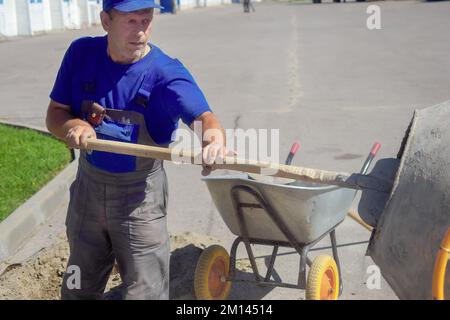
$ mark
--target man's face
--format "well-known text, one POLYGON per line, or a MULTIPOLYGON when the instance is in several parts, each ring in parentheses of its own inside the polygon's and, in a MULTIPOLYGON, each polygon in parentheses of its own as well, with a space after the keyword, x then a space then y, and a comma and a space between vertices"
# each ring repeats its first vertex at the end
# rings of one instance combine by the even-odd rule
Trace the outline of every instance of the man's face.
POLYGON ((142 56, 151 33, 154 8, 150 8, 127 13, 118 11, 113 8, 109 13, 101 12, 101 19, 104 30, 108 33, 108 42, 109 52, 112 58, 118 62, 125 63, 129 63, 137 61, 142 56))

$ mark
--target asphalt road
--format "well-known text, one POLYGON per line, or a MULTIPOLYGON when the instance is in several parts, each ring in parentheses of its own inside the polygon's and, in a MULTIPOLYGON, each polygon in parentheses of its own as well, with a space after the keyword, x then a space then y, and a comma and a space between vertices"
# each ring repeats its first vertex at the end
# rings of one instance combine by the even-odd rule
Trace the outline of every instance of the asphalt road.
MULTIPOLYGON (((299 141, 302 147, 292 164, 331 170, 358 172, 374 140, 383 143, 378 157, 395 157, 414 109, 426 107, 450 99, 450 36, 446 30, 450 30, 450 2, 387 1, 364 3, 325 3, 318 5, 302 2, 297 4, 264 2, 255 4, 256 13, 244 14, 240 5, 197 9, 181 12, 176 15, 155 15, 152 41, 170 55, 179 58, 190 70, 206 95, 212 107, 226 128, 279 129, 280 142, 279 157, 283 161, 293 141, 299 141), (369 30, 366 25, 368 6, 376 4, 381 8, 381 30, 369 30)), ((40 126, 44 126, 48 97, 64 51, 73 39, 85 35, 100 35, 104 32, 98 28, 61 32, 30 38, 20 38, 0 43, 0 119, 40 126)), ((234 238, 216 210, 204 183, 200 179, 200 168, 166 163, 170 187, 169 228, 173 233, 187 231, 216 236, 230 246, 234 238)), ((364 255, 370 233, 350 219, 346 219, 337 232, 344 284, 343 299, 396 299, 395 295, 383 279, 380 289, 370 289, 365 285, 370 274, 367 269, 373 262, 364 255)), ((232 299, 303 299, 303 292, 299 290, 261 287, 241 284, 233 286, 232 299)), ((274 268, 283 281, 296 282, 299 261, 292 249, 284 249, 274 268)), ((256 247, 257 259, 263 267, 270 249, 256 247)), ((331 252, 324 249, 311 252, 312 256, 331 252)), ((329 247, 329 240, 324 240, 317 247, 329 247)), ((244 250, 239 250, 239 256, 244 257, 244 250)))

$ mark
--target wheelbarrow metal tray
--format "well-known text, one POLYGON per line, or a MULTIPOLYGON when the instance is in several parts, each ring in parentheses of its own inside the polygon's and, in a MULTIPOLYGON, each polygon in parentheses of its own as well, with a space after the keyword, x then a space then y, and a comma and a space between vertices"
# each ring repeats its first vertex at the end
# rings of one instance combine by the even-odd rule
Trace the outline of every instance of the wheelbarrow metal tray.
MULTIPOLYGON (((298 243, 306 244, 312 242, 340 223, 344 219, 356 193, 355 190, 329 185, 306 183, 297 181, 286 184, 267 183, 265 178, 260 181, 252 179, 246 174, 210 176, 203 179, 206 183, 215 205, 231 232, 238 236, 244 236, 240 230, 238 217, 231 193, 232 188, 239 185, 252 187, 268 203, 273 210, 284 222, 288 227, 298 243)), ((242 207, 243 217, 246 223, 249 238, 269 241, 284 242, 289 241, 263 208, 242 207)), ((246 192, 239 191, 239 203, 253 204, 257 206, 258 202, 255 197, 246 192)))

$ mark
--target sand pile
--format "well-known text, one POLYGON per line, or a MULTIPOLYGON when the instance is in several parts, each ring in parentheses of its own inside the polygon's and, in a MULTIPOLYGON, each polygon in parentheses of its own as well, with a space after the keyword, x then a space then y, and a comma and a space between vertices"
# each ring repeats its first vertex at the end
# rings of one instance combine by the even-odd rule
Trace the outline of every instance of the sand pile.
MULTIPOLYGON (((69 252, 66 238, 62 235, 54 245, 41 251, 24 263, 9 266, 5 272, 0 276, 0 299, 59 299, 61 282, 66 266, 69 252)), ((208 236, 191 233, 184 233, 176 235, 171 235, 170 299, 193 299, 193 286, 194 272, 197 261, 203 249, 214 244, 223 245, 220 240, 208 236)), ((118 270, 114 267, 107 285, 105 299, 120 299, 120 288, 121 280, 118 270)), ((237 268, 243 271, 249 271, 250 265, 247 260, 237 260, 237 268)))

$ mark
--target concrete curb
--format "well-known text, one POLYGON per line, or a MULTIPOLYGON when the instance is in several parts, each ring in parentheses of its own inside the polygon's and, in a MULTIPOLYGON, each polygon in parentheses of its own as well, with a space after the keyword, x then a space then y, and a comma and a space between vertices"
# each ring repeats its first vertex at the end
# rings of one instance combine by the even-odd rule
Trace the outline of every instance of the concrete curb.
MULTIPOLYGON (((1 275, 9 264, 8 259, 12 257, 41 224, 45 223, 55 212, 61 204, 69 198, 69 190, 70 184, 74 181, 76 174, 78 165, 78 161, 73 161, 65 168, 59 174, 12 213, 3 221, 0 224, 0 273, 1 275)), ((3 124, 24 128, 32 129, 51 135, 47 130, 13 123, 1 122, 3 124)))
POLYGON ((22 123, 10 121, 0 120, 0 124, 2 124, 18 128, 30 129, 41 132, 42 133, 48 135, 53 136, 46 128, 30 125, 26 125, 22 123))

